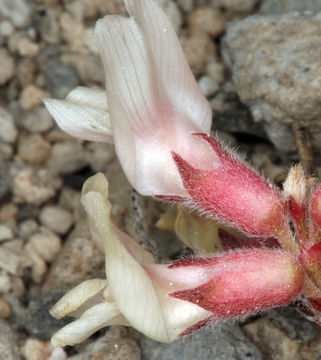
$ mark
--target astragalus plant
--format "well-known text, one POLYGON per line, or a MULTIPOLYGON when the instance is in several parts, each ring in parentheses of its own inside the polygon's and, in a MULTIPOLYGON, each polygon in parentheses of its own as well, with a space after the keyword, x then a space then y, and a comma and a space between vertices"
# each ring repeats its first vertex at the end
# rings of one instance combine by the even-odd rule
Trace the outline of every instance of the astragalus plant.
POLYGON ((58 346, 80 342, 102 327, 117 324, 131 326, 153 339, 163 342, 170 342, 207 324, 245 317, 271 307, 286 305, 293 302, 312 320, 320 322, 321 298, 321 185, 304 174, 300 165, 291 169, 282 192, 264 179, 215 138, 209 136, 212 116, 210 106, 202 94, 187 64, 175 33, 161 8, 155 0, 124 0, 130 17, 113 15, 97 21, 96 36, 106 75, 106 92, 78 87, 70 93, 65 101, 46 99, 45 104, 61 128, 72 135, 88 140, 113 142, 122 167, 129 181, 139 193, 178 203, 236 229, 237 233, 224 235, 221 240, 223 251, 215 254, 201 255, 185 258, 170 265, 156 264, 152 255, 116 227, 110 219, 111 205, 108 200, 108 183, 103 174, 97 174, 85 183, 82 193, 82 203, 87 213, 92 236, 104 249, 106 257, 106 279, 87 280, 70 291, 52 308, 51 313, 58 318, 73 314, 77 319, 53 335, 52 342, 58 346))

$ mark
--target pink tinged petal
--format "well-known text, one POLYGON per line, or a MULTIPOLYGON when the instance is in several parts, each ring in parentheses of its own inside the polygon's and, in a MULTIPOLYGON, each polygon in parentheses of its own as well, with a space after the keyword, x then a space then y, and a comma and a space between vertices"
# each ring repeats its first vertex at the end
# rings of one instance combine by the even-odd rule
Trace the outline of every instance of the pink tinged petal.
POLYGON ((203 134, 194 134, 209 143, 219 159, 219 164, 212 169, 204 170, 194 167, 177 153, 173 153, 173 157, 177 165, 185 187, 196 205, 219 219, 227 222, 250 234, 267 237, 272 236, 276 236, 287 227, 286 205, 283 199, 279 193, 268 183, 256 173, 230 153, 215 139, 203 134))
POLYGON ((81 342, 85 340, 94 333, 104 327, 116 324, 119 325, 128 325, 128 323, 124 317, 120 313, 115 303, 110 303, 104 302, 94 306, 85 311, 79 319, 70 323, 61 329, 52 337, 51 341, 54 346, 58 346, 73 345, 81 342))
POLYGON ((175 107, 156 75, 157 70, 145 38, 134 19, 117 16, 108 16, 96 24, 96 33, 99 47, 106 73, 106 80, 107 96, 113 128, 114 139, 116 151, 123 169, 130 182, 137 191, 145 195, 154 195, 159 194, 166 195, 183 196, 187 195, 170 153, 171 149, 184 154, 193 164, 196 160, 202 167, 214 161, 213 155, 207 157, 198 155, 206 153, 208 145, 200 142, 197 138, 187 136, 192 132, 199 131, 199 127, 194 124, 192 119, 175 107))
POLYGON ((188 65, 177 37, 166 15, 159 4, 153 0, 125 0, 125 4, 130 16, 134 18, 144 34, 155 64, 157 80, 162 85, 172 102, 177 111, 181 113, 182 117, 187 116, 198 130, 209 134, 212 118, 212 113, 210 105, 203 95, 188 65))
POLYGON ((87 140, 105 142, 113 142, 113 134, 110 120, 109 113, 103 110, 87 105, 82 105, 65 100, 47 99, 43 99, 44 104, 49 112, 53 117, 61 129, 72 136, 87 140))
POLYGON ((296 298, 300 293, 303 287, 304 279, 304 274, 299 264, 294 258, 283 252, 278 251, 256 250, 249 250, 247 251, 231 253, 207 259, 194 260, 189 263, 188 261, 179 262, 169 267, 174 270, 182 266, 187 268, 202 267, 210 273, 211 279, 200 286, 190 289, 176 291, 170 294, 172 296, 176 298, 194 303, 213 313, 213 319, 217 320, 250 314, 269 307, 284 305, 288 304, 296 298))

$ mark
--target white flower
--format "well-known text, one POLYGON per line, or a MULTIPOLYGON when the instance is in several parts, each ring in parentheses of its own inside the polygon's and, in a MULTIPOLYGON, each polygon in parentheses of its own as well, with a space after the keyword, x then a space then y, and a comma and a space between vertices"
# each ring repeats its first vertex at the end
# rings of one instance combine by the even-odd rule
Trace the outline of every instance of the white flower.
POLYGON ((170 293, 199 285, 208 278, 203 269, 195 269, 191 272, 185 268, 170 269, 165 265, 155 265, 153 256, 116 227, 110 220, 111 205, 108 201, 108 184, 106 178, 100 173, 85 182, 82 194, 82 203, 87 213, 92 236, 98 243, 104 247, 106 258, 106 270, 107 280, 99 279, 87 280, 77 286, 64 296, 51 310, 51 314, 59 319, 67 315, 71 315, 80 318, 64 327, 53 336, 52 343, 56 346, 72 345, 82 341, 101 328, 114 324, 131 326, 153 339, 162 342, 170 342, 176 339, 184 330, 209 317, 213 314, 192 303, 169 296, 170 293))
POLYGON ((170 153, 174 151, 199 168, 211 168, 217 159, 206 143, 190 134, 194 132, 202 132, 209 133, 212 119, 211 108, 198 86, 187 63, 176 35, 161 7, 155 0, 124 0, 130 17, 111 15, 97 22, 96 33, 99 50, 105 70, 107 99, 111 125, 105 109, 94 101, 95 96, 85 93, 83 89, 77 91, 84 97, 74 106, 73 99, 67 98, 67 102, 46 99, 45 104, 61 128, 74 135, 86 139, 105 141, 110 140, 111 128, 116 151, 124 171, 132 185, 143 195, 172 195, 183 196, 187 194, 183 186, 176 166, 170 153))

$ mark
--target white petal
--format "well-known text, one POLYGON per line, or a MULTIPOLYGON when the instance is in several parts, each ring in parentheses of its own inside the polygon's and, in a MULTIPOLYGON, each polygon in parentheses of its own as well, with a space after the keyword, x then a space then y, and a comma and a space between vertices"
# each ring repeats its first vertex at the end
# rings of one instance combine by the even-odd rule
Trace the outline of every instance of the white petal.
POLYGON ((92 279, 83 282, 78 285, 72 289, 57 302, 50 310, 51 315, 58 319, 60 319, 65 316, 75 311, 80 307, 87 301, 107 286, 107 281, 100 279, 92 279))
POLYGON ((124 0, 127 9, 130 15, 134 17, 146 38, 156 65, 158 81, 162 83, 171 100, 175 105, 178 111, 186 114, 194 123, 197 128, 202 132, 209 133, 212 120, 212 113, 210 105, 202 93, 188 65, 177 37, 166 15, 159 4, 154 0, 124 0))
POLYGON ((128 323, 121 315, 116 305, 113 303, 104 302, 92 307, 85 312, 83 314, 80 319, 77 320, 70 323, 61 329, 52 337, 51 341, 54 346, 74 345, 83 341, 100 329, 104 327, 116 324, 121 325, 128 325, 128 323))
POLYGON ((108 112, 107 97, 106 92, 102 90, 92 89, 85 87, 79 86, 74 89, 67 95, 66 100, 75 104, 84 105, 96 108, 108 112))
POLYGON ((93 236, 98 236, 105 245, 106 261, 106 271, 111 293, 121 313, 133 327, 153 339, 164 342, 170 341, 159 301, 151 280, 139 262, 129 253, 115 233, 112 230, 112 225, 110 221, 110 213, 111 207, 106 198, 96 192, 89 192, 82 196, 82 202, 88 215, 90 227, 93 236))
POLYGON ((112 129, 110 119, 108 112, 88 106, 80 105, 63 100, 49 99, 43 99, 44 104, 59 126, 62 130, 73 136, 88 140, 107 142, 112 142, 112 129))

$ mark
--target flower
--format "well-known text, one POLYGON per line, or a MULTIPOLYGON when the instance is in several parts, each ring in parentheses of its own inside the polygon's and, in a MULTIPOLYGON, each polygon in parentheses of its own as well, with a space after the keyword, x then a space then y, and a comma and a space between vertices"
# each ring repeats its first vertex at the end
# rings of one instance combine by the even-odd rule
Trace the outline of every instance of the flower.
POLYGON ((89 140, 110 141, 111 129, 116 151, 124 172, 135 189, 143 195, 154 195, 158 194, 178 196, 187 195, 171 154, 173 150, 188 158, 191 163, 205 168, 212 167, 216 160, 214 153, 204 157, 209 145, 190 135, 194 132, 209 133, 212 119, 211 108, 198 86, 186 61, 175 33, 166 16, 156 0, 124 0, 130 18, 115 15, 107 16, 96 24, 96 37, 106 76, 106 88, 109 117, 106 111, 106 107, 101 97, 102 93, 92 93, 88 90, 78 88, 67 97, 66 101, 45 99, 45 104, 62 129, 76 136, 89 140), (78 95, 77 102, 73 95, 78 95))
POLYGON ((106 258, 106 280, 100 279, 87 280, 77 286, 64 296, 50 311, 57 319, 69 314, 79 318, 60 330, 52 337, 52 343, 56 346, 72 345, 82 341, 100 328, 115 324, 131 326, 153 339, 162 342, 170 342, 212 321, 217 321, 256 312, 267 307, 288 304, 300 294, 303 284, 303 272, 295 258, 280 250, 257 249, 237 251, 209 257, 185 259, 170 265, 156 264, 153 256, 116 227, 110 219, 111 205, 108 201, 108 183, 103 174, 97 174, 86 181, 83 187, 81 201, 87 213, 90 228, 93 239, 103 246, 106 258))

